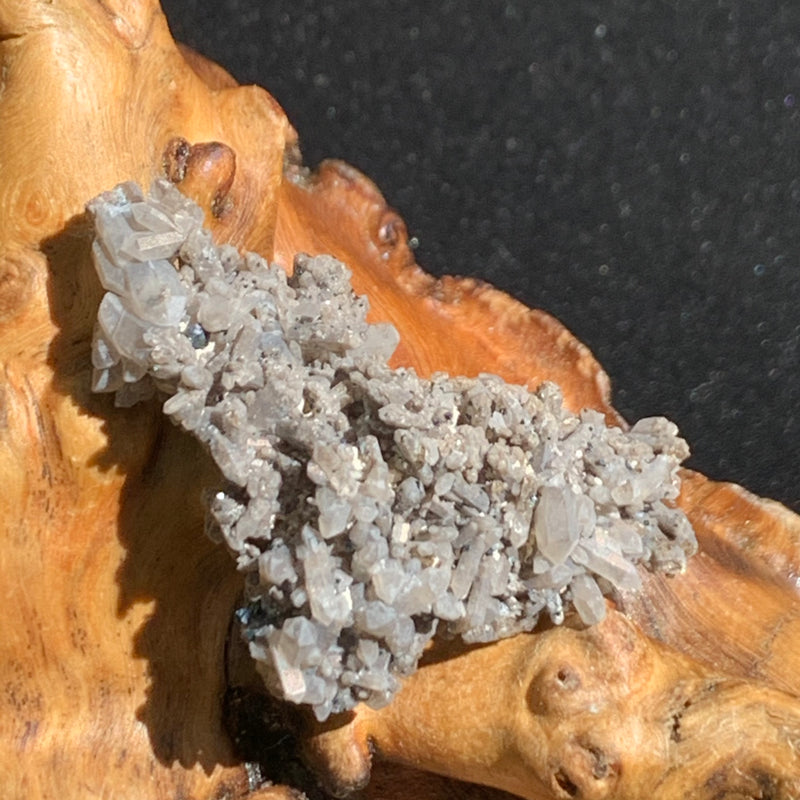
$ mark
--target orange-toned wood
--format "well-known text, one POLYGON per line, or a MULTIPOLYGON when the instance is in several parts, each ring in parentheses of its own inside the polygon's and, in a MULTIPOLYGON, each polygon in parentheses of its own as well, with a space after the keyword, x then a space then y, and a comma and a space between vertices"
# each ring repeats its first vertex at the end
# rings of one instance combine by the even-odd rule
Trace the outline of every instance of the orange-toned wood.
MULTIPOLYGON (((355 287, 369 296, 373 318, 393 321, 403 337, 395 359, 426 374, 439 370, 472 375, 486 371, 532 386, 549 379, 560 384, 570 408, 597 407, 615 422, 606 375, 591 355, 560 323, 475 280, 429 277, 414 263, 402 222, 367 178, 339 162, 328 162, 311 175, 298 163, 295 133, 274 100, 259 87, 239 87, 223 69, 174 44, 156 0, 0 0, 0 579, 5 612, 0 620, 0 782, 4 797, 32 799, 119 796, 139 799, 289 797, 290 788, 265 788, 241 757, 223 719, 225 692, 230 688, 231 618, 242 584, 228 555, 204 536, 201 491, 217 481, 213 466, 194 443, 164 422, 155 403, 123 411, 89 392, 91 330, 101 292, 90 263, 86 201, 123 179, 147 183, 165 173, 200 203, 217 238, 274 258, 289 269, 295 252, 330 252, 349 263, 355 287)), ((687 472, 680 501, 696 526, 702 551, 680 578, 647 577, 643 594, 628 597, 594 630, 560 627, 474 649, 441 642, 391 706, 377 713, 361 708, 348 724, 309 731, 304 750, 328 781, 342 789, 369 779, 368 797, 387 799, 503 796, 494 789, 465 787, 444 776, 467 778, 532 798, 800 797, 800 602, 800 524, 795 514, 740 490, 687 472)))

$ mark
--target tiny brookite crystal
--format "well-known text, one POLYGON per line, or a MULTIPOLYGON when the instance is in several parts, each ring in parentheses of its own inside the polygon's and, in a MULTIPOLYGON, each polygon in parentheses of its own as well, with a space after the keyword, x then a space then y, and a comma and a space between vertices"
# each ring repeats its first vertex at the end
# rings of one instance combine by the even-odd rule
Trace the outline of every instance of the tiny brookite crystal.
POLYGON ((571 605, 587 625, 603 619, 606 594, 640 587, 636 563, 670 573, 680 572, 697 544, 685 514, 667 503, 679 494, 678 465, 689 453, 675 426, 663 418, 642 419, 628 431, 608 426, 598 411, 568 412, 557 386, 546 382, 534 392, 491 375, 467 378, 436 374, 429 378, 386 365, 399 339, 392 325, 366 323, 367 300, 352 293, 347 268, 330 256, 297 256, 292 277, 257 255, 214 243, 199 208, 166 181, 156 181, 147 197, 135 183, 123 183, 88 204, 95 224, 94 261, 104 290, 93 341, 93 390, 114 393, 119 406, 158 396, 168 417, 204 444, 220 469, 220 483, 208 502, 209 534, 227 545, 244 577, 245 599, 238 613, 244 637, 269 689, 283 699, 310 705, 319 720, 363 702, 379 708, 393 698, 400 676, 411 674, 433 634, 462 636, 467 642, 486 642, 532 629, 544 610, 557 625, 571 605))

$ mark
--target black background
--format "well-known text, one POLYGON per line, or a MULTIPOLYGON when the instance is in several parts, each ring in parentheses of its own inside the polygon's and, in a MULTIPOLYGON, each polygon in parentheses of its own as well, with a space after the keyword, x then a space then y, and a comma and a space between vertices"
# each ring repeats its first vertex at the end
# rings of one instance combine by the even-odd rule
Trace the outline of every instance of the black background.
POLYGON ((165 0, 163 5, 175 37, 224 65, 240 82, 264 85, 281 103, 300 135, 307 165, 328 157, 342 158, 372 177, 418 239, 417 261, 431 272, 477 275, 561 319, 593 351, 613 379, 615 404, 628 419, 662 413, 677 421, 694 452, 690 465, 717 479, 729 479, 800 509, 796 464, 800 448, 798 349, 800 341, 800 4, 745 0, 690 2, 683 0, 584 2, 346 0, 334 3, 290 0, 165 0))

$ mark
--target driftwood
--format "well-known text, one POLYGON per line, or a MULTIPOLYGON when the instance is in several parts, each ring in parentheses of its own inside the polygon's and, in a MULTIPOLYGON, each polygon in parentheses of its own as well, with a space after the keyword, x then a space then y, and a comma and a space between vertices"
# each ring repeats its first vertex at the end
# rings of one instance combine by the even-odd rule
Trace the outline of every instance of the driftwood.
MULTIPOLYGON (((595 407, 615 421, 606 376, 590 354, 557 321, 473 280, 433 279, 415 265, 402 222, 367 179, 342 163, 328 162, 311 175, 300 164, 295 134, 271 96, 256 87, 239 87, 222 69, 174 45, 155 0, 0 0, 0 480, 0 566, 6 611, 0 624, 0 783, 7 798, 78 798, 111 794, 136 798, 282 796, 292 790, 263 784, 248 758, 255 752, 269 772, 270 749, 250 740, 259 732, 236 728, 258 695, 231 632, 242 581, 228 556, 204 536, 201 490, 216 481, 212 466, 197 446, 163 421, 156 403, 122 411, 89 391, 91 329, 101 291, 90 263, 86 200, 124 179, 149 182, 164 173, 201 204, 215 236, 290 266, 295 252, 332 253, 352 267, 356 291, 369 295, 373 318, 392 320, 402 336, 395 362, 468 376, 487 370, 532 387, 547 379, 560 383, 570 408, 595 407)), ((391 706, 307 730, 300 747, 328 785, 340 791, 365 785, 373 798, 491 796, 495 790, 463 786, 424 771, 487 784, 531 798, 800 797, 800 605, 795 577, 800 573, 800 519, 776 504, 756 499, 739 488, 686 472, 680 503, 695 524, 701 551, 678 579, 647 576, 643 593, 622 598, 603 623, 587 631, 569 625, 470 649, 441 642, 391 706)))

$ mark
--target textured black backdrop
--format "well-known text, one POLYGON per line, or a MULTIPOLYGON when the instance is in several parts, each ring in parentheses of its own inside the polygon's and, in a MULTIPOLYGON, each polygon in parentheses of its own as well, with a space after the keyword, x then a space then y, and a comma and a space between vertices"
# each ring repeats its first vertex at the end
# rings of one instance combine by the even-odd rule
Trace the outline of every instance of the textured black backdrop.
POLYGON ((731 479, 800 509, 796 462, 800 451, 799 374, 800 302, 800 3, 744 0, 610 0, 606 2, 343 0, 164 0, 174 36, 223 64, 241 81, 267 86, 297 127, 309 165, 329 156, 344 158, 373 178, 419 240, 418 261, 430 271, 478 275, 558 317, 590 346, 613 379, 616 406, 630 419, 661 412, 676 420, 693 447, 692 465, 715 478, 731 479))

